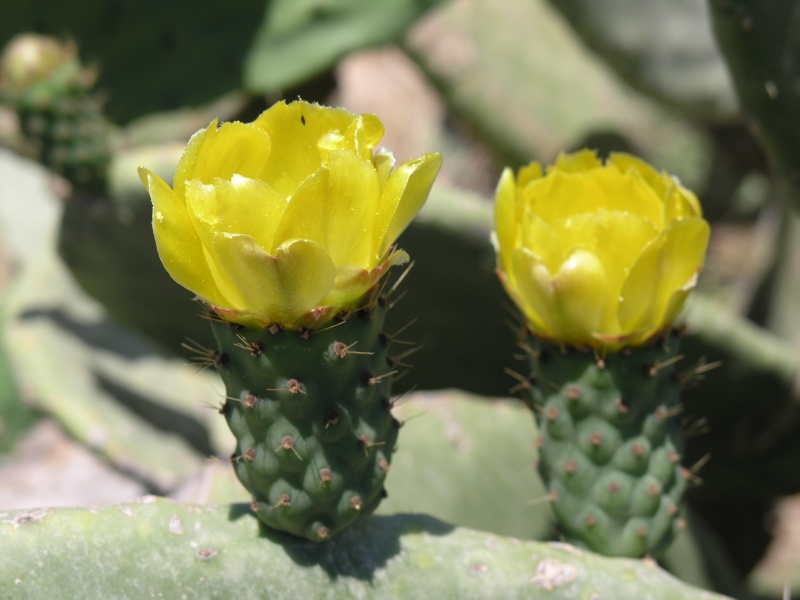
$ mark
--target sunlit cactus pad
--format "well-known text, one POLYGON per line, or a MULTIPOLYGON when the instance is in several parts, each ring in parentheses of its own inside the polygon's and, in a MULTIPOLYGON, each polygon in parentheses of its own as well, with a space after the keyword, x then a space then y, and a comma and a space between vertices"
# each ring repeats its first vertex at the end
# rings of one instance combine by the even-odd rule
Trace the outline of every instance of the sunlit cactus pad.
POLYGON ((344 598, 380 599, 453 598, 472 600, 543 598, 554 600, 589 598, 711 600, 723 597, 702 591, 672 577, 652 562, 611 559, 563 545, 526 541, 460 528, 423 515, 372 516, 323 545, 276 532, 261 533, 242 505, 199 505, 181 504, 149 497, 140 502, 96 509, 44 509, 0 513, 0 598, 226 598, 230 597, 283 599, 306 598, 338 600, 344 598))
POLYGON ((540 469, 562 532, 569 541, 609 556, 631 556, 658 555, 670 542, 680 524, 680 505, 688 474, 681 466, 682 433, 676 419, 679 385, 675 370, 678 336, 671 335, 647 346, 602 356, 595 350, 564 349, 532 337, 526 347, 531 356, 534 407, 539 423, 540 469))
POLYGON ((237 476, 254 497, 253 510, 269 526, 317 541, 324 541, 365 514, 371 513, 379 504, 400 424, 391 414, 390 386, 397 367, 388 350, 393 340, 381 332, 385 309, 376 305, 316 331, 294 331, 273 327, 258 331, 216 322, 212 325, 221 350, 213 357, 227 388, 227 398, 222 410, 238 442, 232 459, 237 476))

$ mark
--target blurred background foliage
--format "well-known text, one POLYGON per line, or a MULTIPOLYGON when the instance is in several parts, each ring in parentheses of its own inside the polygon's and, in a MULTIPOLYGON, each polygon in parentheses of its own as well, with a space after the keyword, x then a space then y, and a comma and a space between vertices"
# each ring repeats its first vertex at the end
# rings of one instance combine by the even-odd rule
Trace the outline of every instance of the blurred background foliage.
POLYGON ((714 232, 700 291, 688 308, 684 364, 717 364, 686 392, 687 468, 696 469, 699 483, 689 494, 689 528, 665 561, 670 570, 692 583, 744 598, 780 596, 786 581, 800 595, 800 421, 796 383, 800 334, 800 250, 798 242, 800 3, 790 0, 288 0, 177 3, 124 0, 60 3, 49 0, 6 0, 0 7, 0 47, 25 31, 54 37, 64 50, 43 84, 29 85, 27 64, 6 66, 0 78, 0 322, 0 465, 5 482, 0 507, 121 501, 148 491, 190 501, 234 501, 244 499, 223 460, 208 464, 207 456, 225 457, 233 446, 223 420, 214 413, 222 392, 214 375, 186 366, 185 338, 206 342, 211 337, 188 293, 170 280, 158 261, 150 228, 150 203, 135 171, 142 164, 169 178, 188 136, 214 118, 250 120, 276 100, 298 98, 379 114, 386 126, 385 144, 402 160, 429 151, 442 151, 446 164, 427 206, 400 241, 417 262, 402 285, 408 293, 390 315, 392 326, 423 345, 396 390, 409 396, 399 411, 411 422, 404 428, 385 511, 422 511, 459 524, 530 539, 547 537, 550 517, 532 467, 533 420, 512 397, 516 317, 496 280, 490 239, 492 191, 503 166, 553 160, 559 152, 589 146, 602 153, 627 150, 674 174, 700 196, 714 232), (53 468, 58 459, 72 469, 53 468))

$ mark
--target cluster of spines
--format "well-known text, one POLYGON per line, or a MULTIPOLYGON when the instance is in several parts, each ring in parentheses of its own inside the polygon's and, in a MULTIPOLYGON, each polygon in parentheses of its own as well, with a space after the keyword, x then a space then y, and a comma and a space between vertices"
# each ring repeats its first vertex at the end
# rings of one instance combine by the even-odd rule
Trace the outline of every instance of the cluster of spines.
POLYGON ((388 350, 395 340, 381 331, 386 309, 383 301, 375 301, 367 309, 339 316, 333 324, 319 330, 287 330, 275 325, 257 331, 219 322, 211 323, 219 344, 218 350, 201 351, 200 359, 218 368, 227 387, 227 397, 221 409, 237 439, 237 448, 232 458, 237 476, 253 496, 252 510, 268 525, 315 541, 324 541, 362 516, 372 512, 385 494, 384 484, 401 423, 392 416, 391 384, 408 350, 392 356, 388 350))
POLYGON ((677 419, 680 382, 676 371, 678 335, 671 333, 647 346, 602 356, 593 351, 560 347, 532 336, 523 345, 532 365, 529 377, 519 376, 520 386, 529 389, 539 425, 539 435, 535 442, 540 456, 538 467, 548 488, 548 496, 557 518, 561 534, 568 540, 604 554, 630 556, 656 555, 666 547, 682 523, 679 515, 682 497, 691 473, 681 466, 682 433, 677 419))

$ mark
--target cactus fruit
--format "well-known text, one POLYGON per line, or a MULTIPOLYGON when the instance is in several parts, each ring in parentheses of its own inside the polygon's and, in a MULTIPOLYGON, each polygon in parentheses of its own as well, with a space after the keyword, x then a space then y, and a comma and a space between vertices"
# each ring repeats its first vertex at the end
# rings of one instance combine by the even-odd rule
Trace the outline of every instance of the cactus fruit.
POLYGON ((91 192, 105 191, 110 152, 110 125, 103 115, 101 99, 93 90, 96 79, 95 70, 82 67, 74 44, 60 42, 45 36, 25 34, 13 39, 7 46, 0 61, 0 100, 12 106, 18 113, 21 129, 37 159, 61 175, 77 188, 91 192))
POLYGON ((344 316, 333 325, 318 331, 293 331, 276 327, 260 330, 247 329, 222 322, 211 322, 220 347, 214 357, 228 394, 221 411, 238 441, 233 460, 236 475, 254 497, 252 509, 269 526, 322 542, 359 518, 374 511, 385 492, 383 486, 401 423, 391 415, 390 387, 395 361, 387 352, 391 341, 381 330, 387 308, 377 299, 370 307, 344 316))
POLYGON ((688 474, 681 466, 682 436, 676 417, 679 387, 674 365, 678 346, 677 334, 672 333, 646 346, 600 356, 594 352, 561 347, 532 336, 524 346, 530 357, 533 406, 539 421, 539 470, 548 487, 550 500, 561 530, 567 540, 609 556, 629 556, 658 555, 669 544, 680 524, 679 509, 688 474))

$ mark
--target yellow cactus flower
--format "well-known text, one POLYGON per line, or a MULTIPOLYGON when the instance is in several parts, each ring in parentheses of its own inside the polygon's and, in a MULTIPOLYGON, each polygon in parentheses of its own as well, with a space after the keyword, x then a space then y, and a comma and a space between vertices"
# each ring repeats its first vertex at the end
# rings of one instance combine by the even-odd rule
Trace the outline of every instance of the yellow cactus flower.
POLYGON ((424 203, 441 165, 440 154, 427 154, 394 167, 394 157, 387 149, 373 150, 385 131, 376 115, 356 115, 344 110, 299 101, 275 104, 251 123, 229 122, 218 127, 217 121, 193 135, 178 164, 172 187, 148 169, 139 168, 140 176, 153 201, 153 231, 161 261, 173 279, 208 303, 224 319, 256 328, 276 323, 289 328, 320 327, 339 312, 356 308, 390 266, 408 261, 408 255, 393 244, 424 203))
POLYGON ((534 334, 558 343, 616 351, 623 347, 643 344, 671 326, 696 280, 703 263, 710 231, 696 196, 667 174, 628 154, 612 154, 604 165, 593 151, 584 150, 571 154, 563 154, 545 170, 536 161, 520 169, 516 177, 510 169, 504 170, 498 185, 495 204, 497 271, 503 286, 525 316, 534 334))

